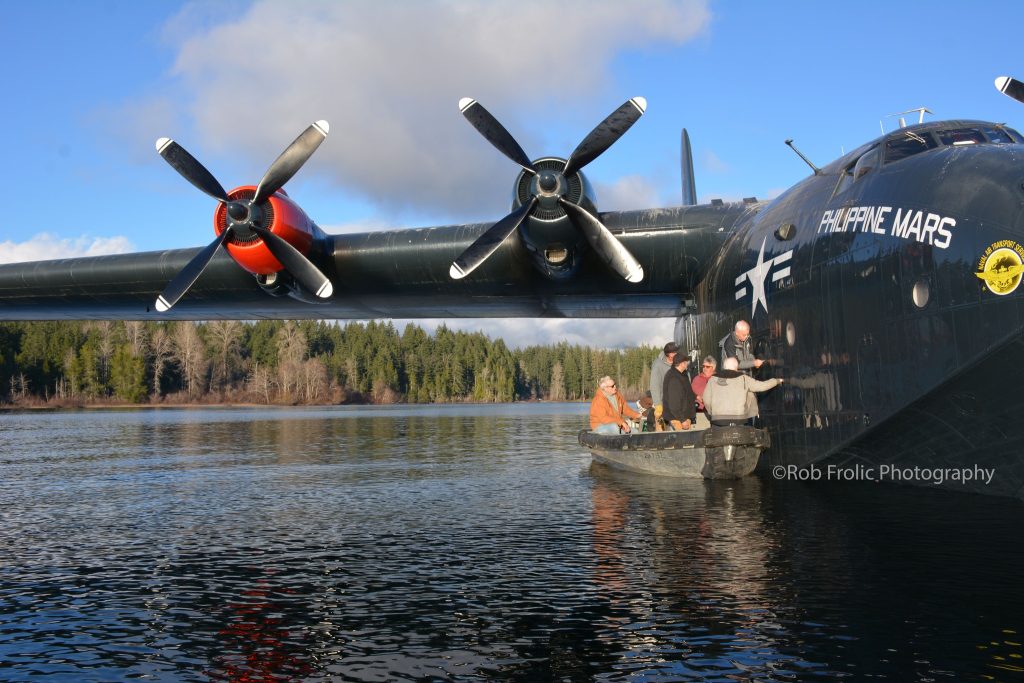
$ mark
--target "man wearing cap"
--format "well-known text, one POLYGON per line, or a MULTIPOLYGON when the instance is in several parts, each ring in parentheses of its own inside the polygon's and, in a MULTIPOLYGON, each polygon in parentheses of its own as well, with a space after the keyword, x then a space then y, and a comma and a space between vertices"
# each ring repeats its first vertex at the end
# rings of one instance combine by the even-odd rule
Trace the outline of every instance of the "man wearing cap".
POLYGON ((650 385, 651 395, 654 406, 654 420, 657 431, 662 431, 661 422, 663 411, 663 394, 664 378, 672 366, 673 361, 679 349, 678 345, 674 342, 668 342, 663 349, 663 353, 658 355, 652 363, 650 375, 650 385))
POLYGON ((686 373, 689 359, 685 354, 678 354, 673 358, 672 366, 666 374, 664 381, 663 394, 664 405, 663 414, 667 426, 676 431, 689 430, 694 424, 696 417, 695 398, 689 378, 686 373))

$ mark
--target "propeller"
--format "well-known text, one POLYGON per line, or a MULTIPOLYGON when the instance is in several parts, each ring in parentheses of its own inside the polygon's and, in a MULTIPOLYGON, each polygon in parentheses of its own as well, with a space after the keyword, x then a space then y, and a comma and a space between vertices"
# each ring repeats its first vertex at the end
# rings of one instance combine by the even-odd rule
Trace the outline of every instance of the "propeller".
POLYGON ((320 298, 329 298, 334 291, 330 280, 305 256, 287 241, 262 225, 265 202, 276 192, 304 165, 328 135, 329 127, 327 121, 321 120, 312 124, 295 139, 270 166, 264 175, 252 199, 232 199, 212 174, 184 148, 172 139, 162 137, 156 141, 157 152, 184 178, 204 193, 225 205, 229 219, 224 230, 176 275, 157 298, 155 306, 158 311, 164 312, 176 304, 200 276, 221 246, 234 234, 250 239, 252 233, 259 237, 270 252, 296 281, 320 298))
POLYGON ((1018 101, 1024 103, 1024 83, 1012 77, 1001 76, 995 79, 995 85, 998 90, 1009 97, 1018 101))
POLYGON ((588 210, 565 198, 569 185, 566 178, 578 172, 614 144, 642 115, 646 108, 646 100, 640 96, 627 101, 606 118, 583 139, 569 157, 561 171, 538 170, 508 131, 478 101, 464 97, 459 104, 460 111, 473 127, 496 148, 528 173, 537 176, 533 197, 489 228, 454 261, 450 269, 452 279, 461 279, 478 267, 518 228, 538 204, 562 206, 571 221, 587 238, 592 248, 613 270, 630 282, 640 282, 643 278, 642 266, 621 242, 588 210))

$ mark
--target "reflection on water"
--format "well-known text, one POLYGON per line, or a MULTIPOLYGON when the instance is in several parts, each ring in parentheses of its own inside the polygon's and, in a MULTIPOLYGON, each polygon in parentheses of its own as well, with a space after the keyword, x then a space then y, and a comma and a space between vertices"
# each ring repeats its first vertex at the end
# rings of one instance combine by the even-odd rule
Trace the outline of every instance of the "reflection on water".
POLYGON ((618 473, 596 465, 591 468, 594 480, 595 549, 600 559, 597 579, 612 609, 609 628, 618 623, 621 654, 614 666, 616 670, 642 672, 654 668, 696 678, 743 673, 770 680, 773 674, 784 679, 825 669, 801 656, 784 617, 791 597, 785 594, 786 580, 771 569, 769 559, 776 540, 764 517, 762 483, 757 478, 728 482, 679 481, 618 473))
POLYGON ((450 679, 587 680, 1022 680, 1021 504, 1006 500, 874 485, 800 484, 750 478, 734 482, 684 481, 623 473, 592 465, 574 440, 587 406, 535 405, 100 412, 2 415, 0 429, 0 680, 225 680, 229 681, 450 679))

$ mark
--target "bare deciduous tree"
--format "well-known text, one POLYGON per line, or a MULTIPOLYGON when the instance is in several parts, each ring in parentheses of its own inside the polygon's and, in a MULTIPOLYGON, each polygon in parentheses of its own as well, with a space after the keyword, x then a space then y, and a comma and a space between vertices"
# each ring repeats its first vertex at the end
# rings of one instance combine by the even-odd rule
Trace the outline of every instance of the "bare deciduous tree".
POLYGON ((159 396, 162 376, 167 363, 173 358, 173 343, 170 337, 162 326, 153 334, 152 343, 153 369, 152 382, 154 395, 159 396))
POLYGON ((248 378, 248 391, 255 396, 261 399, 265 403, 270 403, 271 399, 271 392, 273 388, 273 379, 270 373, 266 367, 255 362, 248 378))
POLYGON ((301 381, 302 363, 307 354, 308 348, 306 336, 298 326, 292 321, 287 321, 280 329, 277 336, 278 364, 278 384, 283 400, 297 400, 301 381))
POLYGON ((564 371, 561 363, 556 361, 552 368, 550 387, 548 398, 553 401, 561 401, 565 400, 565 394, 564 371))
POLYGON ((303 393, 303 400, 309 403, 315 403, 320 401, 327 396, 328 384, 327 370, 326 366, 320 358, 311 358, 302 363, 303 393))
POLYGON ((144 323, 140 321, 124 321, 124 329, 127 341, 133 355, 137 357, 144 357, 148 354, 147 331, 144 323))
POLYGON ((239 348, 241 343, 243 330, 241 323, 234 320, 218 320, 210 323, 207 327, 210 341, 217 358, 211 381, 214 388, 229 389, 237 368, 239 359, 239 348))
POLYGON ((173 330, 174 356, 179 365, 190 399, 197 393, 202 393, 207 367, 206 352, 194 323, 182 321, 175 324, 173 330))

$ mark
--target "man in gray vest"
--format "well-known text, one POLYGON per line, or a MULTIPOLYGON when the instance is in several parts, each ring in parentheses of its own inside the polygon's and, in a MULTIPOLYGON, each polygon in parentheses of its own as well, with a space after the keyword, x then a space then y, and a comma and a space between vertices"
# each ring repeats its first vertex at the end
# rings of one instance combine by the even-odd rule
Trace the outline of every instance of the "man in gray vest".
POLYGON ((663 349, 663 353, 658 355, 652 363, 650 375, 650 388, 654 411, 654 423, 656 431, 663 431, 661 420, 663 412, 663 390, 664 380, 680 347, 674 342, 668 342, 663 349))
POLYGON ((759 381, 741 373, 736 358, 727 358, 723 363, 723 368, 709 379, 703 393, 703 404, 713 426, 743 425, 750 419, 759 416, 757 400, 754 393, 766 391, 782 383, 783 379, 773 378, 763 381, 759 381))

